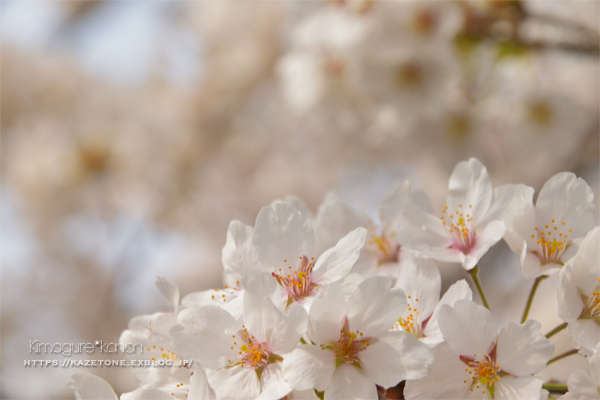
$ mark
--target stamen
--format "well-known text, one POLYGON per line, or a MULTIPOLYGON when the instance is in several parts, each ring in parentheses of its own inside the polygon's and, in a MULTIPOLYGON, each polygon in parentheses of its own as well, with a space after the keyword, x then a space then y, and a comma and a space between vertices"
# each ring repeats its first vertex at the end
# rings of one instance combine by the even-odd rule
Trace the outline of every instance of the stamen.
POLYGON ((340 332, 340 337, 338 341, 329 345, 321 345, 321 349, 327 349, 333 351, 336 359, 336 365, 338 366, 342 364, 354 364, 360 362, 359 354, 369 346, 369 341, 373 338, 369 337, 363 337, 363 333, 359 331, 356 333, 349 331, 348 319, 345 318, 344 324, 340 332))
MULTIPOLYGON (((442 221, 443 226, 445 226, 448 233, 451 238, 453 243, 452 247, 457 249, 467 255, 475 245, 476 241, 476 235, 475 228, 473 225, 473 217, 463 209, 463 205, 459 204, 459 210, 454 210, 454 213, 450 212, 447 205, 446 205, 442 211, 443 215, 440 217, 442 221), (453 214, 459 215, 456 221, 453 214)), ((468 208, 472 208, 471 204, 468 208)))
POLYGON ((571 243, 567 241, 567 233, 564 228, 565 222, 563 221, 558 225, 556 224, 556 220, 552 219, 553 226, 547 225, 543 225, 548 231, 541 230, 537 227, 534 228, 535 231, 531 238, 539 237, 536 242, 538 244, 538 248, 533 251, 538 257, 543 265, 547 264, 556 263, 561 264, 562 262, 561 258, 564 253, 571 243))
MULTIPOLYGON (((306 256, 301 257, 296 270, 290 271, 293 272, 284 276, 274 273, 271 274, 276 278, 278 283, 286 290, 288 294, 294 301, 308 296, 316 285, 312 280, 312 276, 313 264, 308 262, 308 257, 306 256)), ((289 266, 290 270, 293 267, 289 266)))

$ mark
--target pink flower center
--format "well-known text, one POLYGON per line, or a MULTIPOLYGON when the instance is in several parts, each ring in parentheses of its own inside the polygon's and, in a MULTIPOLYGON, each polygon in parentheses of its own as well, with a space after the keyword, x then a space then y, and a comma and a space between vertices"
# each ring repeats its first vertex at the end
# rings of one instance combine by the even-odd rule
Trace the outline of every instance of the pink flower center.
POLYGON ((464 209, 462 204, 459 204, 458 210, 450 211, 447 205, 443 208, 441 219, 442 223, 450 237, 453 243, 451 247, 460 251, 466 255, 469 253, 476 243, 476 236, 475 227, 473 226, 472 205, 470 205, 464 209))
POLYGON ((535 231, 531 236, 534 240, 537 236, 538 249, 533 252, 538 256, 542 264, 555 263, 562 263, 561 257, 569 245, 567 233, 571 233, 572 229, 566 229, 564 221, 559 224, 558 225, 554 219, 550 223, 540 227, 534 227, 535 231))
POLYGON ((340 332, 340 337, 337 342, 333 343, 330 345, 321 345, 321 349, 327 349, 333 351, 336 358, 336 366, 340 366, 342 364, 357 364, 360 360, 359 353, 365 350, 369 346, 369 342, 372 338, 363 336, 363 333, 357 330, 356 333, 349 331, 348 320, 349 319, 345 318, 344 324, 340 332))
MULTIPOLYGON (((273 272, 272 274, 277 280, 280 285, 286 290, 288 294, 294 301, 310 295, 311 291, 316 285, 312 280, 313 262, 308 260, 308 256, 301 256, 297 267, 294 270, 291 265, 287 267, 287 271, 283 268, 278 269, 279 274, 273 272)), ((315 260, 312 257, 311 260, 315 260)))
MULTIPOLYGON (((242 331, 236 335, 232 335, 235 345, 231 347, 232 351, 237 344, 240 343, 238 354, 242 358, 240 363, 243 368, 259 369, 269 363, 270 356, 272 356, 266 343, 262 343, 255 340, 254 336, 250 335, 244 326, 242 331)), ((231 359, 227 361, 231 363, 231 359)), ((237 362, 233 365, 237 365, 237 362)))

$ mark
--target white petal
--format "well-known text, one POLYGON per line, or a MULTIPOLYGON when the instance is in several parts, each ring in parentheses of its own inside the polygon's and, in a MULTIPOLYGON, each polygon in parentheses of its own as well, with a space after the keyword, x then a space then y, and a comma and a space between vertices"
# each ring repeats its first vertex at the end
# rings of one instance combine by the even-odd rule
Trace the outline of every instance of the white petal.
POLYGON ((337 282, 328 286, 326 292, 317 296, 312 305, 309 316, 308 334, 312 341, 318 344, 329 344, 330 341, 337 341, 340 336, 340 331, 347 313, 347 304, 341 287, 337 282))
POLYGON ((204 291, 191 293, 183 297, 182 301, 182 305, 187 308, 197 308, 205 306, 212 306, 223 309, 237 319, 241 317, 243 310, 243 304, 244 290, 222 289, 211 289, 204 291))
POLYGON ((200 368, 196 367, 193 374, 190 379, 190 386, 188 395, 190 399, 198 399, 215 400, 216 396, 214 391, 209 385, 205 371, 200 368))
POLYGON ((411 380, 423 378, 429 373, 431 364, 434 362, 434 357, 432 352, 429 347, 415 338, 410 334, 406 332, 389 332, 379 337, 380 340, 371 344, 360 355, 361 365, 365 374, 371 378, 376 384, 386 388, 394 386, 403 380, 411 380))
POLYGON ((255 299, 258 298, 269 298, 277 308, 284 310, 287 304, 288 298, 287 291, 278 284, 276 279, 270 274, 266 272, 251 271, 240 281, 245 289, 243 292, 245 297, 249 295, 255 299))
POLYGON ((358 258, 366 238, 367 232, 365 228, 359 227, 349 233, 341 239, 338 242, 334 247, 327 250, 319 257, 314 267, 313 278, 317 284, 328 284, 344 278, 350 271, 358 258))
POLYGON ((596 227, 590 231, 580 245, 577 255, 578 260, 574 261, 577 263, 581 263, 586 266, 590 273, 598 275, 600 272, 600 267, 598 263, 600 259, 600 246, 598 245, 600 240, 600 227, 596 227))
POLYGON ((583 301, 578 287, 575 281, 575 276, 576 272, 572 264, 568 264, 560 271, 557 285, 558 299, 558 314, 560 318, 567 322, 573 322, 577 320, 584 309, 585 305, 583 301))
POLYGON ((567 381, 568 389, 572 396, 576 399, 596 399, 600 398, 600 390, 598 385, 591 376, 587 374, 581 370, 576 370, 569 375, 567 381))
POLYGON ((333 352, 329 350, 323 349, 319 346, 313 345, 301 345, 284 358, 282 368, 284 377, 294 389, 301 390, 305 390, 315 388, 321 392, 329 385, 332 376, 335 370, 335 357, 333 352))
POLYGON ((271 206, 278 203, 285 203, 292 206, 301 212, 308 219, 312 221, 314 218, 311 212, 306 204, 302 199, 297 196, 293 195, 286 195, 281 199, 277 199, 270 204, 271 206))
POLYGON ((456 354, 471 357, 477 355, 480 357, 490 353, 496 343, 497 337, 497 328, 494 320, 489 310, 468 300, 458 300, 453 308, 447 305, 443 305, 439 312, 438 321, 440 329, 446 341, 456 354))
POLYGON ((573 232, 568 235, 572 238, 583 237, 593 227, 595 206, 593 201, 594 195, 592 190, 583 179, 575 177, 575 174, 568 172, 562 172, 552 177, 545 183, 538 196, 536 207, 539 216, 544 220, 548 221, 552 219, 559 221, 565 221, 573 232))
POLYGON ((344 202, 334 192, 329 192, 323 201, 318 210, 314 225, 317 249, 316 254, 320 254, 327 249, 332 247, 343 237, 349 232, 358 227, 365 227, 369 222, 369 217, 365 214, 355 209, 348 204, 344 202))
POLYGON ((249 333, 253 335, 259 342, 266 342, 269 346, 272 352, 280 354, 286 353, 292 350, 298 343, 301 337, 306 331, 306 326, 308 317, 305 310, 299 304, 292 304, 287 311, 287 315, 276 306, 273 303, 268 297, 261 296, 260 294, 247 292, 244 299, 244 324, 249 333))
POLYGON ((493 202, 485 218, 486 223, 495 220, 501 220, 506 223, 513 220, 516 216, 522 214, 527 205, 532 204, 534 189, 528 186, 521 184, 505 184, 494 189, 493 202))
MULTIPOLYGON (((137 352, 126 354, 130 360, 141 360, 150 362, 153 357, 161 357, 161 353, 153 347, 164 348, 170 351, 174 351, 171 341, 170 330, 177 322, 175 313, 154 313, 156 314, 135 317, 129 322, 128 329, 123 332, 120 337, 119 343, 123 344, 132 343, 139 343, 145 348, 151 348, 151 351, 137 352)), ((141 383, 159 384, 170 379, 174 369, 181 369, 176 367, 170 368, 133 368, 132 372, 141 383)))
POLYGON ((593 378, 596 378, 596 382, 600 388, 600 343, 598 343, 595 348, 593 354, 590 358, 589 362, 590 366, 590 373, 593 378))
POLYGON ((538 257, 529 251, 527 244, 524 244, 520 257, 520 259, 523 275, 527 280, 532 280, 542 275, 546 275, 553 272, 558 272, 560 266, 556 265, 556 266, 548 269, 548 265, 542 266, 540 261, 538 257))
POLYGON ((311 222, 297 209, 285 203, 278 203, 271 206, 263 207, 259 213, 252 236, 252 241, 261 263, 271 271, 276 271, 280 268, 295 265, 302 256, 311 256, 314 249, 314 235, 311 222))
POLYGON ((186 309, 179 313, 178 318, 180 325, 176 325, 170 330, 174 346, 177 354, 186 358, 191 358, 200 363, 206 368, 217 369, 222 368, 229 363, 228 359, 239 359, 237 349, 230 349, 234 344, 233 335, 237 334, 242 328, 240 323, 224 310, 211 306, 205 306, 200 308, 186 309))
POLYGON ((118 398, 110 384, 100 377, 86 373, 76 373, 71 376, 71 380, 66 385, 75 392, 75 395, 78 400, 109 400, 111 399, 118 400, 118 398))
POLYGON ((277 400, 284 397, 292 390, 290 386, 283 378, 280 364, 272 363, 264 367, 260 377, 261 391, 261 395, 255 400, 277 400))
POLYGON ((413 306, 410 308, 417 308, 422 321, 426 320, 433 312, 439 300, 441 288, 441 277, 438 269, 434 261, 426 259, 420 259, 416 258, 410 254, 405 254, 403 258, 399 275, 396 283, 396 287, 401 288, 407 295, 412 297, 407 301, 413 306))
POLYGON ((579 349, 581 354, 591 354, 600 340, 600 327, 594 320, 586 319, 581 319, 568 324, 567 333, 573 337, 573 343, 574 347, 579 349))
POLYGON ((433 349, 433 353, 435 357, 435 361, 431 367, 430 374, 421 379, 413 381, 407 381, 405 387, 404 394, 407 399, 454 399, 463 398, 470 388, 472 380, 470 375, 465 371, 466 365, 459 359, 459 355, 453 352, 448 343, 442 343, 433 349))
POLYGON ((518 254, 521 254, 525 241, 528 246, 534 248, 537 243, 537 237, 531 238, 531 234, 535 234, 536 218, 536 211, 533 202, 528 202, 523 206, 521 211, 517 214, 511 215, 505 219, 507 230, 505 233, 504 239, 512 251, 518 254))
POLYGON ((373 277, 367 279, 359 285, 357 289, 351 296, 348 301, 348 316, 349 326, 351 331, 359 330, 366 336, 376 336, 381 333, 388 331, 402 315, 406 309, 406 296, 402 290, 398 289, 391 289, 391 279, 384 277, 373 277))
POLYGON ((450 286, 437 305, 433 313, 427 323, 424 332, 425 336, 432 338, 443 338, 438 323, 438 319, 439 311, 442 305, 447 304, 450 306, 454 306, 457 301, 463 299, 472 300, 472 292, 467 282, 463 278, 450 286))
POLYGON ((330 386, 325 391, 324 400, 353 400, 351 399, 362 400, 371 399, 376 400, 378 397, 375 383, 361 372, 355 367, 347 364, 343 364, 338 367, 333 375, 330 386))
POLYGON ((364 278, 360 274, 354 273, 349 273, 340 283, 342 287, 345 298, 349 298, 352 293, 357 289, 358 285, 364 281, 364 278))
POLYGON ((507 323, 499 333, 496 354, 497 354, 496 363, 503 371, 516 376, 522 376, 534 374, 540 372, 546 365, 552 356, 554 349, 554 343, 550 342, 540 331, 541 324, 537 321, 529 320, 520 325, 512 322, 507 323))
POLYGON ((380 215, 381 221, 385 225, 399 219, 404 206, 407 204, 413 204, 426 212, 431 213, 431 203, 426 193, 422 191, 418 191, 413 195, 411 192, 411 185, 409 179, 403 179, 393 185, 384 198, 382 202, 380 215))
POLYGON ((239 278, 243 278, 248 271, 260 268, 260 264, 258 260, 258 256, 252 242, 252 236, 253 228, 239 221, 233 220, 228 227, 226 243, 222 250, 222 262, 225 270, 233 272, 239 276, 239 278))
POLYGON ((161 277, 157 277, 156 285, 161 292, 174 308, 175 312, 179 304, 180 294, 179 290, 176 285, 170 282, 165 278, 161 277))
POLYGON ((131 392, 122 394, 119 400, 172 400, 176 398, 161 390, 157 389, 147 389, 139 388, 131 392))
POLYGON ((419 207, 413 204, 407 204, 402 213, 393 224, 393 228, 396 233, 396 239, 402 246, 421 251, 441 248, 442 249, 449 247, 452 243, 452 241, 439 218, 425 211, 419 207))
POLYGON ((489 249, 493 245, 502 239, 506 230, 505 222, 499 221, 492 221, 480 232, 477 234, 477 238, 475 246, 471 250, 463 262, 463 268, 469 270, 475 267, 481 258, 489 249))
POLYGON ((600 276, 600 260, 599 237, 600 229, 595 227, 586 237, 582 242, 576 257, 569 261, 561 271, 559 275, 558 291, 559 309, 559 314, 564 321, 571 322, 575 321, 581 314, 585 305, 582 300, 582 296, 591 297, 597 289, 600 276))
POLYGON ((473 206, 473 224, 477 227, 488 211, 491 204, 493 193, 491 181, 485 167, 476 158, 472 158, 468 161, 458 163, 454 169, 449 182, 449 188, 448 205, 453 208, 457 208, 458 203, 465 203, 473 206))
POLYGON ((523 400, 539 400, 543 381, 533 377, 517 377, 507 376, 501 378, 495 385, 495 394, 494 399, 503 400, 512 400, 516 399, 523 400))
POLYGON ((243 368, 239 365, 221 369, 217 371, 210 371, 207 373, 209 384, 214 389, 218 399, 225 398, 241 399, 256 398, 260 393, 260 382, 254 369, 248 368, 243 368))

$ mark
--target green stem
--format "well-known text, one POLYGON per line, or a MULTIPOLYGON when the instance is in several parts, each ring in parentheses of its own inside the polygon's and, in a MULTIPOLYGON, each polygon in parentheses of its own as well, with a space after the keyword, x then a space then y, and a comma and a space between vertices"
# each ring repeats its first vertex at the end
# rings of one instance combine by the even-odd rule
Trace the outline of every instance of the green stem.
POLYGON ((565 322, 565 323, 559 325, 551 331, 544 336, 547 338, 549 338, 553 336, 563 330, 567 327, 568 323, 565 322))
POLYGON ((560 392, 565 393, 569 390, 566 384, 556 384, 550 383, 548 384, 544 384, 543 383, 542 388, 547 390, 551 392, 560 392))
POLYGON ((469 271, 467 271, 472 278, 476 286, 484 306, 488 309, 490 309, 489 305, 479 278, 479 267, 477 264, 474 268, 469 271))
POLYGON ((524 323, 527 319, 532 303, 538 287, 542 280, 546 279, 549 276, 543 275, 536 278, 530 292, 526 305, 521 321, 521 323, 524 323))
POLYGON ((555 362, 574 354, 577 354, 579 350, 573 349, 557 356, 551 359, 547 362, 547 365, 549 365, 555 362))

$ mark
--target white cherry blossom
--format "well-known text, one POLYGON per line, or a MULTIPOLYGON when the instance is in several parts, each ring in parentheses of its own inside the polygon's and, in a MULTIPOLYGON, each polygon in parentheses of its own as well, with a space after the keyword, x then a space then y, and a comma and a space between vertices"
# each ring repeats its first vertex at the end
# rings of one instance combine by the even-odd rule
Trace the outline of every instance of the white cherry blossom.
POLYGON ((322 290, 325 285, 342 279, 349 274, 358 257, 366 236, 366 229, 360 227, 355 229, 339 240, 335 246, 330 248, 319 255, 315 254, 315 239, 312 223, 300 210, 286 203, 277 203, 270 206, 264 207, 258 215, 252 237, 252 242, 257 252, 261 265, 274 276, 279 284, 284 290, 287 303, 298 302, 308 309, 318 291, 322 290))
POLYGON ((282 377, 280 364, 284 355, 295 348, 306 329, 306 312, 300 305, 292 304, 284 312, 272 302, 270 297, 276 289, 278 283, 266 273, 255 273, 246 275, 243 284, 246 289, 243 301, 243 317, 238 321, 226 311, 214 306, 206 306, 184 310, 178 316, 178 323, 171 331, 176 351, 193 359, 207 369, 208 383, 214 388, 217 398, 237 398, 280 399, 292 390, 282 377))
POLYGON ((485 167, 474 157, 467 161, 461 162, 456 166, 450 178, 447 204, 442 208, 440 216, 436 216, 414 205, 407 205, 402 213, 402 217, 395 227, 398 243, 414 250, 420 256, 448 262, 460 262, 466 270, 470 270, 476 266, 480 258, 487 252, 489 248, 503 237, 506 227, 504 222, 507 212, 514 209, 519 204, 530 189, 523 185, 503 185, 493 190, 491 181, 485 167))
POLYGON ((315 232, 319 242, 329 243, 333 240, 337 240, 350 229, 362 226, 368 229, 366 242, 352 271, 367 277, 375 275, 382 275, 397 278, 404 254, 397 240, 394 226, 406 204, 412 204, 427 212, 431 212, 431 204, 429 198, 423 191, 419 190, 412 193, 410 181, 406 178, 394 184, 387 193, 381 204, 379 218, 379 223, 375 223, 365 214, 345 203, 336 195, 331 193, 326 197, 318 211, 315 223, 315 232))
POLYGON ((461 398, 500 399, 522 399, 539 400, 543 381, 532 376, 543 369, 553 353, 554 345, 540 333, 540 325, 538 321, 529 320, 523 324, 509 323, 498 333, 496 324, 489 310, 468 300, 459 300, 454 307, 443 305, 438 316, 439 327, 446 341, 433 349, 436 360, 429 375, 421 380, 407 382, 404 393, 407 399, 457 399, 461 398))
POLYGON ((406 332, 389 332, 390 328, 402 314, 406 307, 405 294, 399 289, 392 289, 390 279, 385 277, 371 277, 362 282, 347 301, 340 285, 336 283, 329 285, 326 292, 316 297, 309 316, 308 336, 313 344, 300 345, 283 362, 283 372, 286 379, 294 389, 301 390, 315 389, 324 392, 324 399, 372 399, 377 398, 376 384, 385 388, 391 387, 406 379, 417 379, 426 375, 433 360, 431 350, 425 345, 406 332))
POLYGON ((463 299, 472 300, 472 291, 465 280, 459 280, 451 286, 440 300, 441 282, 441 277, 438 269, 433 260, 416 258, 408 254, 403 264, 395 286, 400 288, 406 293, 408 306, 406 310, 394 326, 395 330, 407 331, 420 340, 432 347, 444 341, 438 322, 439 311, 444 303, 452 306, 459 300, 463 299))
POLYGON ((539 276, 558 272, 568 260, 575 255, 578 243, 589 231, 593 227, 595 206, 593 202, 594 195, 592 190, 583 179, 576 177, 573 173, 563 172, 554 176, 547 181, 539 193, 535 206, 530 198, 520 213, 507 220, 508 231, 505 239, 513 251, 520 255, 523 274, 526 279, 533 279, 539 276))

